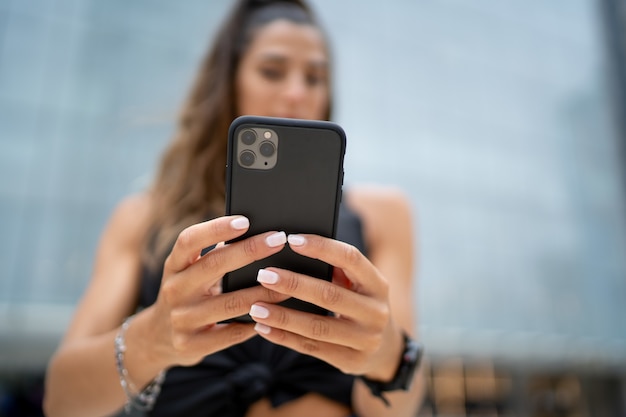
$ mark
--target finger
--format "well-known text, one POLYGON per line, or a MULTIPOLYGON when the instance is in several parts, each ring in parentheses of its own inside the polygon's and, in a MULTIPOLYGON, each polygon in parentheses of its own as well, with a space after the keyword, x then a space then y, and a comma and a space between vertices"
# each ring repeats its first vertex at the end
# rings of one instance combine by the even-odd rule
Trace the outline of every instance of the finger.
POLYGON ((386 299, 387 296, 388 286, 386 281, 371 262, 354 246, 340 241, 316 235, 304 234, 299 235, 289 235, 288 240, 290 248, 298 254, 312 258, 321 260, 329 264, 342 269, 347 278, 353 283, 356 291, 386 299))
POLYGON ((346 276, 344 271, 340 268, 333 268, 332 282, 344 288, 351 289, 352 287, 352 283, 346 276))
POLYGON ((198 260, 202 249, 218 244, 220 242, 230 240, 242 235, 249 228, 249 222, 247 218, 243 216, 226 216, 193 225, 183 230, 178 236, 171 252, 165 262, 164 270, 172 272, 178 272, 183 270, 198 260))
POLYGON ((363 345, 368 346, 379 344, 381 340, 374 340, 373 332, 369 332, 363 327, 348 321, 334 317, 307 313, 277 305, 260 302, 256 302, 251 306, 249 314, 255 321, 277 329, 300 335, 306 338, 349 347, 355 349, 363 349, 363 345))
POLYGON ((334 366, 344 373, 349 374, 361 374, 365 360, 365 355, 357 350, 348 347, 311 339, 292 333, 277 328, 273 328, 262 323, 256 323, 254 329, 260 336, 275 344, 281 345, 301 353, 315 357, 324 361, 334 366))
POLYGON ((289 297, 259 286, 257 286, 232 292, 204 298, 201 301, 191 305, 173 310, 171 317, 172 323, 172 327, 178 331, 190 333, 214 324, 228 320, 247 314, 250 310, 252 304, 259 301, 269 303, 278 303, 285 300, 289 297))
POLYGON ((180 365, 187 366, 197 363, 199 359, 208 355, 222 350, 245 341, 256 335, 257 335, 252 325, 241 323, 229 323, 223 324, 215 325, 194 333, 179 333, 172 340, 174 349, 177 351, 180 359, 180 365))
POLYGON ((173 296, 180 300, 187 300, 187 297, 201 297, 211 292, 210 288, 217 284, 227 272, 236 270, 255 261, 265 258, 282 250, 286 241, 285 232, 267 232, 240 241, 215 248, 204 256, 194 264, 190 266, 182 273, 172 279, 164 280, 161 291, 171 291, 173 296))
POLYGON ((375 325, 385 324, 389 312, 385 310, 386 304, 367 295, 357 293, 330 282, 290 271, 276 268, 268 268, 259 270, 257 279, 263 286, 274 291, 305 301, 360 322, 366 320, 375 325))

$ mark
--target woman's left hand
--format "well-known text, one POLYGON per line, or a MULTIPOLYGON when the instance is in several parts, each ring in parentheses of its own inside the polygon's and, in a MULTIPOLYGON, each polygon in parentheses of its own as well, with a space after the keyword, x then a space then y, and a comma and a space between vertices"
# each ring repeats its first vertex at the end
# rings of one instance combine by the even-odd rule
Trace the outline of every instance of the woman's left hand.
POLYGON ((257 323, 255 328, 260 335, 270 341, 323 360, 345 373, 359 375, 382 381, 391 379, 397 367, 402 349, 402 332, 391 317, 389 301, 389 286, 387 281, 373 264, 354 246, 335 240, 315 235, 290 235, 288 239, 291 249, 297 253, 312 258, 319 259, 334 266, 333 283, 279 268, 269 268, 259 271, 258 281, 266 288, 316 305, 334 312, 334 316, 323 316, 299 311, 273 304, 258 302, 252 306, 250 314, 257 323))

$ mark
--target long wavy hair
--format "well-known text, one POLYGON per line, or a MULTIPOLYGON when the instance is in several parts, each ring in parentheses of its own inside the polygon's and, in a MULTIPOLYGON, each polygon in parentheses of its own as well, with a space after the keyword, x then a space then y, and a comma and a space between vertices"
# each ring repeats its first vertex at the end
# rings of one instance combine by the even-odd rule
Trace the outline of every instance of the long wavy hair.
MULTIPOLYGON (((227 134, 230 123, 239 115, 235 82, 236 75, 242 57, 258 29, 276 19, 285 19, 295 23, 315 26, 324 34, 311 8, 302 0, 266 0, 240 0, 234 7, 217 33, 212 46, 203 60, 180 114, 176 131, 170 144, 163 154, 155 180, 150 190, 152 205, 150 224, 143 255, 146 265, 154 268, 160 266, 179 232, 190 225, 211 217, 222 215, 224 211, 227 134)), ((329 120, 331 115, 330 93, 325 119, 329 120)))

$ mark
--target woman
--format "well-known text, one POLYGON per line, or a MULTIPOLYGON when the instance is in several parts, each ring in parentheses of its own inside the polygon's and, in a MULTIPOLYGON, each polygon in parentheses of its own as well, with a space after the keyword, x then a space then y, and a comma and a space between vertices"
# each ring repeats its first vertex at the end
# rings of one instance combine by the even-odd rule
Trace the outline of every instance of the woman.
POLYGON ((45 411, 50 416, 97 416, 111 414, 125 406, 151 409, 151 415, 282 416, 414 416, 421 397, 419 374, 410 372, 416 361, 405 360, 417 351, 405 335, 415 335, 412 295, 413 253, 410 212, 406 199, 397 190, 352 188, 344 193, 337 240, 272 231, 231 244, 222 244, 246 232, 250 222, 244 216, 223 216, 227 128, 236 116, 245 114, 310 119, 330 119, 331 89, 328 45, 309 8, 303 2, 241 1, 228 17, 202 67, 183 110, 177 134, 163 158, 154 186, 146 193, 129 197, 118 205, 101 237, 92 278, 64 339, 49 365, 46 382, 45 411), (282 250, 287 245, 302 255, 321 259, 336 267, 332 284, 272 267, 258 272, 259 286, 225 294, 220 292, 220 279, 225 273, 282 250), (325 318, 288 309, 275 304, 289 297, 302 298, 336 313, 325 318), (249 312, 257 324, 218 323, 249 312), (204 247, 216 247, 201 257, 204 247))

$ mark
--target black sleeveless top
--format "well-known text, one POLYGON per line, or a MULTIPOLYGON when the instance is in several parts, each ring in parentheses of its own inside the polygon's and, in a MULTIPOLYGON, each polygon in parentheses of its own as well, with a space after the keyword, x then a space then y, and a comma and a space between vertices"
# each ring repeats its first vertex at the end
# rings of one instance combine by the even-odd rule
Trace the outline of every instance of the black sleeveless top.
MULTIPOLYGON (((314 392, 351 407, 351 396, 354 377, 345 374, 323 361, 268 342, 258 335, 247 341, 205 357, 199 364, 189 367, 174 367, 169 369, 160 394, 149 416, 174 416, 201 417, 220 416, 243 417, 250 405, 266 396, 275 407, 308 393, 314 392)), ((340 209, 337 233, 337 239, 352 244, 366 254, 361 221, 354 212, 342 205, 340 209)), ((156 302, 163 270, 156 271, 143 267, 139 306, 146 307, 156 302)))

